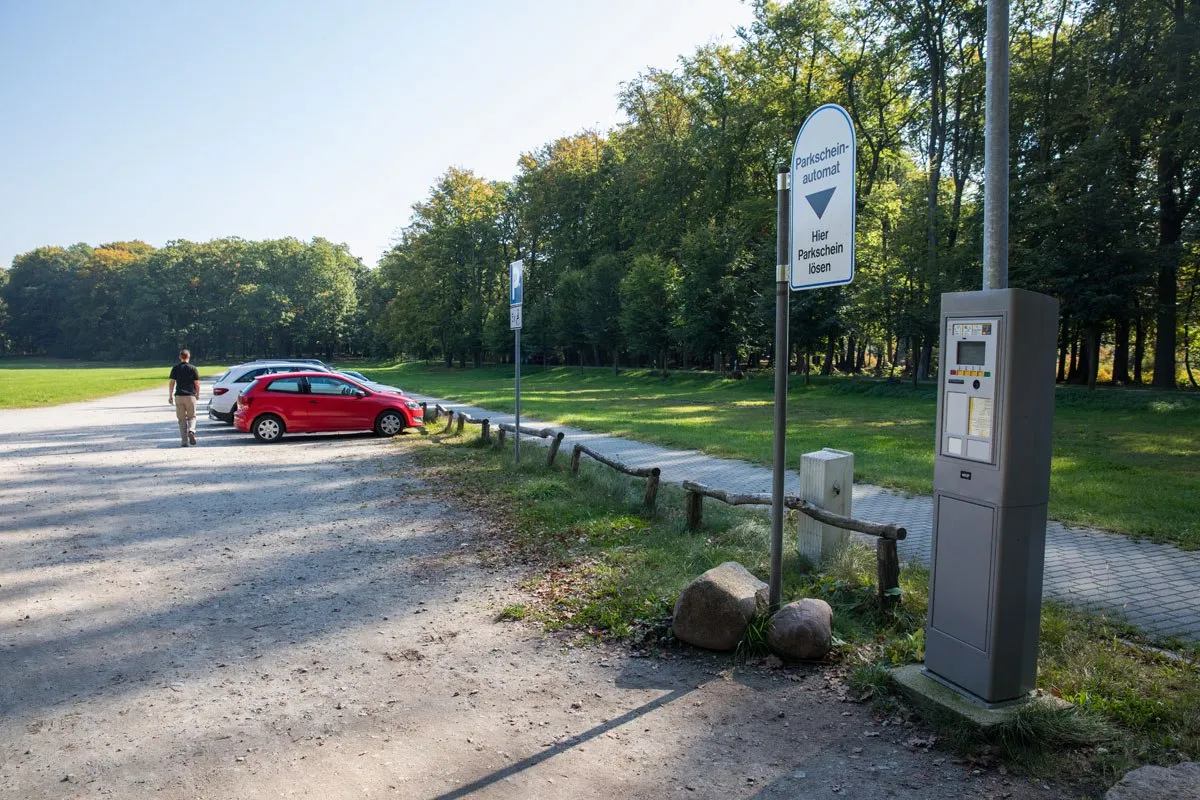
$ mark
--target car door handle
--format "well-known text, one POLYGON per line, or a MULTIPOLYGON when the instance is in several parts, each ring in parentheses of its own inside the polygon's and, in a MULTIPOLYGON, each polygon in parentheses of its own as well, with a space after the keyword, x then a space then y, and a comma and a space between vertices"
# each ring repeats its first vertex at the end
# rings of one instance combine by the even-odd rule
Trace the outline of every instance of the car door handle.
POLYGON ((309 404, 313 404, 314 405, 318 404, 318 401, 316 400, 308 400, 309 404))

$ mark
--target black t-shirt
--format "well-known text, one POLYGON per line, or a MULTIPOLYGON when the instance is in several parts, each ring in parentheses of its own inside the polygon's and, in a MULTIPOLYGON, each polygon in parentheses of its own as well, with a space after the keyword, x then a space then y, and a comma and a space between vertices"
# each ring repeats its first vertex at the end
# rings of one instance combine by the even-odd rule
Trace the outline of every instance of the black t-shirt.
POLYGON ((198 370, 189 363, 181 361, 174 366, 170 373, 170 379, 175 381, 175 395, 192 396, 196 394, 196 384, 199 380, 198 370))

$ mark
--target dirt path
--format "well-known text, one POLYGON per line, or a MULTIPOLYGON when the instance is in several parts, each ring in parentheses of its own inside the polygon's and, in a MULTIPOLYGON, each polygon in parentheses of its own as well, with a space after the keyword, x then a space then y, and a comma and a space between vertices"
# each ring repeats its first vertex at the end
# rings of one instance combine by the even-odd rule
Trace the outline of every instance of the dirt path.
POLYGON ((1071 792, 956 763, 919 729, 874 719, 868 708, 839 700, 821 670, 730 669, 728 658, 712 655, 638 659, 619 648, 573 647, 518 624, 493 622, 497 610, 520 598, 520 573, 478 558, 492 536, 485 522, 438 499, 406 454, 405 442, 360 435, 291 438, 266 447, 220 423, 201 422, 199 447, 181 449, 171 409, 156 390, 54 409, 0 412, 0 798, 527 798, 883 798, 1068 797, 1071 792))

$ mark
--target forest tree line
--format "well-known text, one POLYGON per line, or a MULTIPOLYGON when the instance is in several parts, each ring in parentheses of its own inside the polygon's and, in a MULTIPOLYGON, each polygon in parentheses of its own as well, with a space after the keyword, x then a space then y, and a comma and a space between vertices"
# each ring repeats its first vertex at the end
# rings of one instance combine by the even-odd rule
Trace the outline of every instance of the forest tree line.
POLYGON ((342 246, 318 238, 307 244, 293 239, 258 241, 223 239, 202 243, 175 241, 157 249, 141 241, 39 248, 16 257, 11 269, 0 275, 0 340, 10 352, 82 359, 138 359, 170 357, 182 347, 190 348, 198 360, 217 360, 228 356, 324 354, 329 356, 362 347, 363 321, 359 319, 358 288, 370 272, 342 246))
MULTIPOLYGON (((523 350, 595 365, 629 359, 725 369, 769 358, 773 346, 775 174, 805 117, 824 102, 838 102, 850 112, 858 138, 857 276, 850 286, 792 294, 792 363, 847 370, 903 364, 922 377, 931 366, 941 293, 981 286, 985 3, 968 0, 797 0, 755 3, 755 20, 733 45, 704 45, 670 71, 649 71, 621 86, 619 102, 629 121, 611 132, 586 132, 547 143, 523 155, 511 181, 487 181, 460 167, 448 169, 379 267, 380 296, 388 300, 375 333, 392 350, 476 363, 510 353, 506 263, 521 257, 525 265, 523 350)), ((1179 357, 1194 360, 1199 349, 1196 198, 1200 190, 1200 2, 1196 0, 1028 0, 1012 6, 1010 284, 1055 295, 1062 303, 1060 378, 1084 381, 1095 374, 1104 348, 1115 382, 1175 386, 1179 357)))
MULTIPOLYGON (((940 294, 981 284, 985 3, 981 0, 798 0, 785 4, 757 0, 753 18, 734 44, 705 44, 670 70, 650 70, 621 85, 618 102, 628 121, 611 131, 586 131, 535 147, 521 156, 512 179, 491 182, 460 166, 447 169, 374 271, 366 269, 343 248, 321 241, 177 243, 157 250, 135 243, 32 251, 0 275, 0 322, 13 349, 88 357, 169 349, 182 336, 220 353, 358 353, 436 358, 464 364, 511 358, 506 265, 520 257, 525 265, 523 350, 535 359, 598 365, 637 363, 724 369, 768 361, 773 348, 775 175, 805 117, 824 102, 838 102, 851 113, 858 139, 857 277, 847 286, 792 294, 792 365, 842 371, 904 369, 925 377, 934 363, 940 294), (53 302, 38 270, 71 276, 53 302), (115 333, 93 337, 84 333, 90 318, 115 333), (194 299, 196 316, 170 316, 194 299)), ((1060 379, 1094 381, 1104 352, 1113 382, 1171 386, 1200 366, 1200 222, 1200 0, 1018 0, 1011 8, 1010 284, 1054 295, 1061 301, 1060 379)))

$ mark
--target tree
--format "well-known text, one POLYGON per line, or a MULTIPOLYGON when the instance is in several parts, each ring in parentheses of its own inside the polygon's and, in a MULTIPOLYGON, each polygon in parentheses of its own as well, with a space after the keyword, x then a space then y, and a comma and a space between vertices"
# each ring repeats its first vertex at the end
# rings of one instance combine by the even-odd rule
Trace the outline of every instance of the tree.
POLYGON ((620 284, 622 331, 631 348, 652 360, 658 358, 661 369, 665 375, 667 368, 667 352, 672 342, 677 312, 677 297, 679 282, 679 270, 674 263, 656 256, 639 256, 633 260, 629 271, 620 284))

